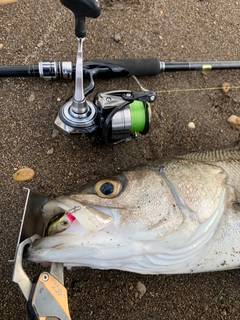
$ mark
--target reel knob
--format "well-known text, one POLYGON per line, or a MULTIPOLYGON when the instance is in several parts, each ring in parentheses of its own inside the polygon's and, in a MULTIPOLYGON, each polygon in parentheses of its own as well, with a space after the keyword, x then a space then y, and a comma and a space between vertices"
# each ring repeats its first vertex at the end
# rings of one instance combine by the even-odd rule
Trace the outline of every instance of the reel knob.
POLYGON ((70 10, 72 11, 75 16, 81 16, 85 17, 96 18, 100 15, 101 11, 100 2, 99 0, 60 0, 62 4, 70 10))
POLYGON ((85 25, 85 17, 93 18, 97 18, 100 15, 101 11, 100 1, 98 0, 60 0, 63 5, 71 11, 72 11, 75 16, 75 33, 77 38, 84 38, 86 34, 85 25))

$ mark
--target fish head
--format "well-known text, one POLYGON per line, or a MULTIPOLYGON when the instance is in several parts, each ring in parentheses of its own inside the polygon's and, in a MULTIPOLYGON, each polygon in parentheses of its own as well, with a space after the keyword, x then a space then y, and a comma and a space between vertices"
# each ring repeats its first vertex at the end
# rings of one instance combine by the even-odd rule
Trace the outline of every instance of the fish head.
MULTIPOLYGON (((161 225, 166 232, 166 223, 179 225, 182 220, 182 216, 177 206, 175 206, 173 197, 171 192, 159 174, 159 172, 148 167, 138 167, 138 168, 89 183, 81 188, 78 193, 68 196, 59 197, 46 204, 43 210, 43 214, 48 221, 47 216, 54 216, 59 210, 69 211, 82 226, 87 230, 92 232, 101 230, 110 224, 115 226, 119 231, 119 228, 132 232, 151 229, 161 225)), ((65 232, 69 231, 67 227, 65 232)))
MULTIPOLYGON (((69 196, 61 196, 45 204, 42 210, 43 219, 47 230, 46 234, 49 236, 68 230, 74 220, 76 219, 80 225, 88 231, 98 231, 102 229, 111 222, 113 221, 113 215, 116 219, 118 204, 111 200, 119 196, 123 190, 127 183, 126 178, 120 176, 116 177, 106 178, 96 182, 90 183, 82 187, 77 195, 69 196)), ((118 210, 125 211, 122 207, 118 210)), ((72 232, 71 228, 70 232, 72 232)))
POLYGON ((158 237, 164 236, 168 230, 176 229, 181 224, 183 217, 181 211, 177 205, 172 193, 159 173, 159 168, 152 168, 144 166, 115 175, 108 178, 104 178, 86 185, 76 194, 71 195, 70 198, 95 210, 95 212, 100 211, 108 216, 112 217, 112 222, 118 230, 120 229, 127 233, 138 233, 142 231, 147 231, 156 228, 162 229, 158 237), (167 223, 170 225, 168 229, 167 223))

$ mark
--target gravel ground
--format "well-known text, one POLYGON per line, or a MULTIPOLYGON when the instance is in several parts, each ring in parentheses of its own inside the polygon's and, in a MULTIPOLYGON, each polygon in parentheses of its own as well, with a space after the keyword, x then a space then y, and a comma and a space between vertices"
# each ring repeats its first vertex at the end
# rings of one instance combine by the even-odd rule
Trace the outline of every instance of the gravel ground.
MULTIPOLYGON (((192 151, 221 148, 239 148, 240 132, 226 121, 231 114, 240 115, 240 90, 231 89, 227 94, 219 90, 162 92, 166 90, 217 87, 227 80, 232 86, 240 86, 239 71, 216 71, 207 73, 195 72, 170 73, 140 80, 143 86, 156 91, 158 96, 153 108, 153 119, 150 133, 131 142, 110 148, 100 146, 92 139, 69 138, 60 134, 53 138, 53 124, 58 108, 73 92, 74 84, 61 81, 48 83, 37 79, 0 79, 0 92, 1 123, 0 128, 1 171, 0 188, 2 196, 0 214, 1 263, 0 284, 0 318, 6 320, 27 319, 24 309, 24 299, 16 285, 11 282, 13 265, 7 261, 13 259, 26 195, 23 186, 52 197, 77 191, 80 186, 90 179, 97 179, 104 174, 120 170, 167 155, 192 151), (12 176, 15 170, 27 166, 35 170, 34 179, 24 183, 14 182, 12 176), (196 128, 191 130, 188 126, 189 121, 194 121, 196 128), (47 154, 52 148, 54 154, 47 154)), ((108 0, 104 0, 101 15, 97 20, 87 20, 87 40, 84 44, 84 59, 109 58, 142 58, 155 57, 165 61, 239 60, 240 28, 239 24, 240 2, 219 0, 154 0, 108 0), (120 38, 119 43, 113 38, 120 38)), ((165 276, 147 276, 117 271, 102 271, 78 268, 65 272, 66 286, 68 290, 70 311, 73 319, 130 319, 240 319, 239 287, 240 283, 239 273, 234 271, 187 275, 165 276), (139 281, 145 285, 146 292, 141 298, 136 286, 139 281)), ((20 0, 16 3, 0 7, 0 51, 1 65, 27 64, 45 60, 75 61, 76 43, 73 31, 73 17, 58 1, 42 0, 34 1, 20 0)), ((136 83, 131 79, 97 81, 96 91, 115 88, 138 90, 136 83)), ((35 276, 42 269, 38 266, 27 265, 29 277, 35 276)))

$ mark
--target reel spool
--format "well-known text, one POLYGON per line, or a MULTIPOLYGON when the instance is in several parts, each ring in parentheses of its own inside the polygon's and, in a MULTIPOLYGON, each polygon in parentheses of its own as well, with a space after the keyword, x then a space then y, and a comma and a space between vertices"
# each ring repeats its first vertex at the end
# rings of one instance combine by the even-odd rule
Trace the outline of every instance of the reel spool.
POLYGON ((117 112, 112 118, 111 125, 111 140, 117 140, 126 139, 133 135, 135 136, 137 132, 141 134, 146 134, 149 130, 151 119, 151 108, 149 103, 135 100, 135 101, 125 107, 117 112))
POLYGON ((98 116, 99 126, 98 135, 100 139, 104 144, 111 145, 131 140, 137 136, 137 133, 146 134, 149 130, 151 119, 151 113, 150 100, 152 103, 155 99, 155 94, 152 92, 136 92, 134 93, 130 91, 111 91, 109 92, 99 93, 95 96, 94 103, 97 107, 99 118, 98 116))

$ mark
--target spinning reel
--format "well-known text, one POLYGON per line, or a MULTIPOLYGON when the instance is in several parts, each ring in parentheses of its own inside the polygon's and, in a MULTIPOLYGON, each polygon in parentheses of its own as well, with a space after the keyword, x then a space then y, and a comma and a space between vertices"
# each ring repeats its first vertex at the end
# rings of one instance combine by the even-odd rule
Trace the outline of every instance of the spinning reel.
MULTIPOLYGON (((142 92, 132 92, 128 90, 107 91, 96 94, 93 102, 86 100, 85 96, 94 89, 94 82, 93 77, 94 73, 94 69, 85 69, 84 72, 88 74, 90 82, 87 88, 83 88, 83 43, 85 39, 86 32, 85 27, 85 17, 96 18, 100 15, 101 10, 99 0, 61 0, 61 3, 73 12, 75 17, 75 33, 78 43, 78 49, 75 70, 75 88, 74 95, 61 106, 54 124, 62 133, 73 135, 80 134, 91 134, 96 131, 99 139, 104 143, 110 145, 130 140, 136 136, 136 133, 146 134, 148 132, 151 119, 151 110, 150 103, 155 101, 156 96, 154 92, 145 90, 142 92)), ((66 63, 62 63, 62 72, 64 78, 72 78, 72 66, 66 63)), ((57 69, 56 65, 52 66, 46 63, 39 68, 41 76, 47 78, 47 75, 52 68, 57 69)))

